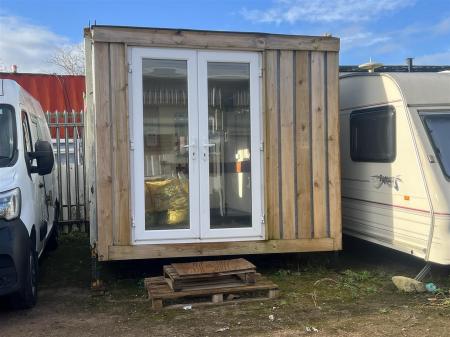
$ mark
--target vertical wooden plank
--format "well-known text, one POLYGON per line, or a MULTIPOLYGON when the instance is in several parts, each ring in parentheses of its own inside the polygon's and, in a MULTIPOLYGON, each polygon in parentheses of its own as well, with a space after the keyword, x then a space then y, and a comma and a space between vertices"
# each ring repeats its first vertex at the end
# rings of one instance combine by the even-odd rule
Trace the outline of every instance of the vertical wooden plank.
MULTIPOLYGON (((264 145, 267 139, 267 120, 266 99, 265 101, 266 93, 266 54, 261 52, 261 75, 262 73, 261 82, 261 95, 260 110, 262 115, 261 136, 264 145)), ((264 239, 268 239, 269 233, 269 227, 267 217, 267 206, 268 202, 267 195, 268 197, 266 181, 267 183, 265 168, 266 170, 266 160, 265 151, 263 151, 262 165, 263 183, 262 189, 263 197, 263 216, 264 220, 263 231, 264 239)), ((265 148, 263 144, 263 149, 265 148)))
POLYGON ((339 103, 338 99, 339 85, 338 71, 339 67, 338 53, 334 52, 327 52, 327 93, 328 121, 327 125, 328 129, 328 167, 329 203, 330 225, 330 237, 334 239, 334 250, 342 249, 342 233, 341 202, 340 167, 339 125, 339 103))
POLYGON ((97 145, 96 158, 96 182, 97 204, 98 244, 97 245, 99 260, 108 260, 108 248, 112 243, 112 176, 111 143, 110 96, 109 47, 107 43, 94 43, 94 95, 95 117, 96 140, 97 145))
POLYGON ((311 52, 311 96, 312 118, 311 124, 312 130, 312 152, 313 196, 314 230, 314 238, 321 238, 326 237, 327 233, 326 226, 327 206, 326 202, 325 169, 326 162, 325 129, 325 95, 324 88, 325 84, 324 77, 324 52, 311 52))
POLYGON ((278 160, 279 146, 279 136, 278 132, 279 128, 278 94, 279 90, 278 73, 278 58, 277 51, 270 50, 265 52, 265 85, 266 93, 265 97, 266 101, 265 132, 266 137, 265 140, 266 146, 265 157, 266 207, 266 212, 268 224, 268 228, 267 239, 280 239, 279 204, 279 186, 278 182, 279 172, 279 164, 278 160))
POLYGON ((97 223, 96 204, 95 171, 95 148, 96 144, 95 137, 95 117, 93 103, 93 71, 92 42, 89 29, 87 29, 85 33, 84 47, 85 49, 85 60, 86 64, 85 69, 85 86, 86 90, 85 97, 85 101, 84 122, 85 122, 83 139, 84 151, 84 164, 86 169, 85 182, 87 195, 85 195, 85 202, 89 216, 89 223, 90 241, 91 245, 98 240, 97 223))
POLYGON ((113 241, 115 245, 127 245, 131 244, 130 199, 129 166, 128 127, 127 82, 126 55, 125 45, 120 43, 110 43, 111 109, 112 147, 112 164, 113 170, 112 174, 113 204, 113 241))
POLYGON ((281 160, 282 220, 282 228, 283 239, 295 239, 295 228, 296 224, 295 217, 296 202, 295 171, 294 142, 294 63, 294 56, 293 51, 286 51, 282 50, 280 54, 280 98, 281 148, 281 160))
POLYGON ((296 135, 296 149, 297 153, 296 157, 297 181, 297 202, 298 216, 297 225, 299 238, 310 238, 312 225, 311 220, 311 176, 311 145, 310 141, 311 137, 310 118, 311 114, 310 107, 310 73, 309 52, 301 51, 297 51, 295 60, 296 64, 296 135))

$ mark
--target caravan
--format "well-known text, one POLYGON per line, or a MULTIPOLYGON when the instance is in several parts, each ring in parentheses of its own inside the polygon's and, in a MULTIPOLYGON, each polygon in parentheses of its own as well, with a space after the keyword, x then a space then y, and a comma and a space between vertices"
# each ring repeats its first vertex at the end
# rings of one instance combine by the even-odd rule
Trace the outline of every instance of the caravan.
POLYGON ((349 235, 414 255, 428 262, 450 265, 450 74, 438 73, 357 73, 340 76, 340 103, 343 231, 349 235))

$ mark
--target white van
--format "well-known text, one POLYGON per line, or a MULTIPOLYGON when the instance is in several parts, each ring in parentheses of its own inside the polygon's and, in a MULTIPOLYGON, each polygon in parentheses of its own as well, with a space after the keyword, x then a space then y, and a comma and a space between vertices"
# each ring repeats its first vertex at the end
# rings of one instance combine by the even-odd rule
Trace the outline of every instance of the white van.
POLYGON ((340 103, 343 231, 347 234, 417 256, 428 262, 450 265, 450 74, 438 73, 357 73, 340 76, 340 103))
POLYGON ((15 308, 28 308, 34 306, 37 296, 37 278, 38 258, 42 253, 46 244, 55 244, 56 232, 54 224, 57 217, 57 178, 53 169, 54 160, 50 133, 40 104, 13 80, 0 79, 0 295, 4 300, 6 294, 15 308))

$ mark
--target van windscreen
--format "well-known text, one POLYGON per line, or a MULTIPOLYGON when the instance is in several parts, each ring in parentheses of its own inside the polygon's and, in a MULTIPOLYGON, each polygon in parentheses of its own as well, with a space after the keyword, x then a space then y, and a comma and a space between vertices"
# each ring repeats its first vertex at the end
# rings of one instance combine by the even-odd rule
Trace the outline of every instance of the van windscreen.
POLYGON ((450 112, 446 113, 438 113, 426 115, 423 119, 432 144, 436 155, 438 159, 443 172, 448 179, 450 179, 450 112))
POLYGON ((15 153, 16 143, 15 145, 16 133, 15 129, 14 108, 10 105, 0 104, 0 126, 1 130, 0 135, 0 167, 4 167, 9 165, 13 158, 15 153))

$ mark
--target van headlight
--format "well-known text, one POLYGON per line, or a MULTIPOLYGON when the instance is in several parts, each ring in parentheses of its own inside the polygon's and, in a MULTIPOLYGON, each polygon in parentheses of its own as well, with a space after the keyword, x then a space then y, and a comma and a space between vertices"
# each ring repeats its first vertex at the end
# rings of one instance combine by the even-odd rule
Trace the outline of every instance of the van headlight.
POLYGON ((0 193, 0 219, 11 220, 19 217, 21 208, 21 193, 19 188, 15 188, 15 189, 0 193))

